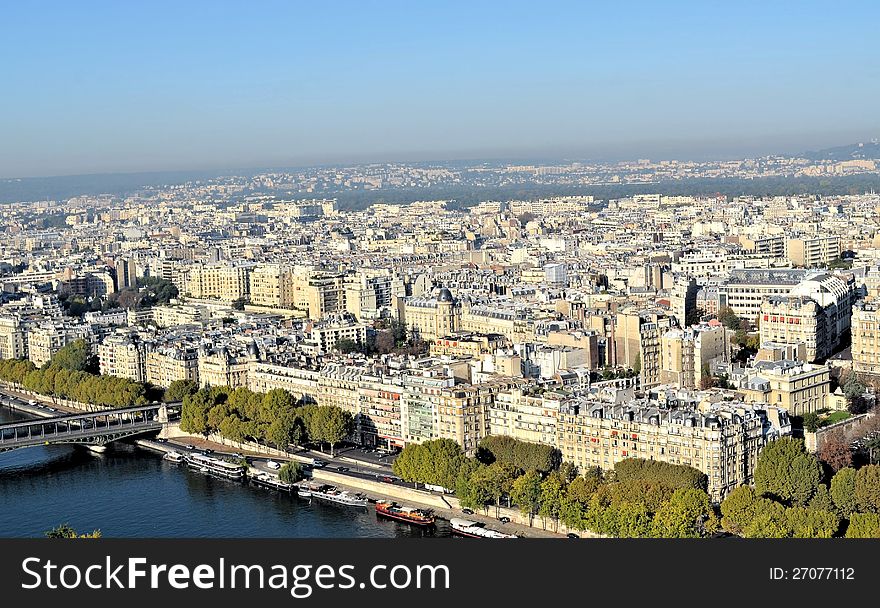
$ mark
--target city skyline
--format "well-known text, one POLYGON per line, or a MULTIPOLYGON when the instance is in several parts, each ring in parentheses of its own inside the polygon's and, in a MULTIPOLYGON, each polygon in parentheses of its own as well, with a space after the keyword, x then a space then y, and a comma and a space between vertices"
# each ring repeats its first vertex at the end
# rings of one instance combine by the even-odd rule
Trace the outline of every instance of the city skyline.
POLYGON ((265 4, 261 12, 243 10, 233 4, 118 6, 95 2, 88 11, 59 5, 40 14, 27 7, 9 7, 0 50, 22 59, 0 67, 0 77, 10 91, 0 102, 6 120, 0 150, 0 174, 4 178, 127 172, 189 170, 492 158, 661 158, 705 159, 785 154, 872 139, 880 130, 871 102, 878 92, 877 67, 868 29, 878 9, 870 3, 850 4, 859 20, 842 11, 830 14, 817 4, 740 5, 731 9, 686 2, 660 8, 638 2, 623 9, 562 3, 540 13, 523 3, 505 7, 452 5, 413 8, 407 5, 310 7, 265 4))

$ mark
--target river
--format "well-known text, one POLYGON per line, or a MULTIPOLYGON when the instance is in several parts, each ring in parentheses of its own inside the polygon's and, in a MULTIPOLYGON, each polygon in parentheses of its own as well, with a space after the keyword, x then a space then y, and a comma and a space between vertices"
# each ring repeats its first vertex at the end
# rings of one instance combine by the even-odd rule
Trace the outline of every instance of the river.
MULTIPOLYGON (((35 447, 0 453, 0 537, 38 537, 59 524, 66 523, 81 532, 99 529, 105 537, 203 537, 296 538, 448 536, 448 522, 439 522, 435 530, 426 530, 406 524, 377 518, 372 508, 362 509, 305 500, 289 495, 211 477, 163 460, 160 454, 123 442, 111 445, 104 454, 96 454, 82 447, 60 445, 35 447)), ((23 420, 27 417, 0 406, 0 422, 23 420)))

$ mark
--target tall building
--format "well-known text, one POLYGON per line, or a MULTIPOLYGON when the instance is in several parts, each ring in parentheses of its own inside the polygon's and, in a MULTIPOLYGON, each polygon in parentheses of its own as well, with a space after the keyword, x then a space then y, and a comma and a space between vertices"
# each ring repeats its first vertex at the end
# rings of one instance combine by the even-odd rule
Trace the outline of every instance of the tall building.
POLYGON ((762 302, 759 326, 761 341, 781 344, 804 345, 806 360, 811 362, 828 357, 838 351, 843 338, 850 329, 853 304, 856 297, 855 281, 851 275, 838 276, 822 273, 809 278, 796 285, 787 296, 769 296, 762 302))
POLYGON ((293 289, 293 270, 281 264, 264 264, 254 268, 250 274, 250 300, 253 305, 276 308, 289 308, 294 306, 293 289))
POLYGON ((555 446, 557 438, 556 426, 562 400, 562 394, 553 392, 531 395, 521 388, 517 388, 507 391, 503 391, 496 395, 494 401, 489 408, 489 434, 508 436, 518 440, 555 446))
POLYGON ((204 264, 195 264, 190 267, 184 293, 195 299, 215 299, 230 303, 249 297, 249 278, 250 266, 246 265, 226 262, 228 263, 204 264))
POLYGON ((643 387, 648 388, 660 383, 661 361, 661 336, 675 326, 675 319, 658 310, 639 310, 631 309, 617 313, 613 330, 614 334, 612 365, 638 369, 643 387))
POLYGON ((137 266, 134 258, 129 257, 117 260, 115 268, 116 268, 117 290, 127 289, 137 289, 137 266))
POLYGON ((787 257, 794 265, 804 267, 815 267, 826 266, 841 255, 841 244, 840 237, 836 235, 819 236, 790 239, 786 241, 787 257))
POLYGON ((461 305, 455 299, 449 289, 442 287, 436 297, 429 297, 407 298, 403 300, 402 321, 410 332, 427 341, 453 334, 461 329, 461 305))
POLYGON ((306 311, 309 319, 320 319, 325 316, 344 312, 346 308, 345 297, 344 273, 320 272, 305 268, 296 268, 292 277, 292 285, 291 298, 294 307, 306 311))
POLYGON ((798 416, 827 407, 831 396, 830 385, 830 369, 826 366, 788 360, 780 361, 757 361, 752 369, 747 370, 738 389, 744 400, 750 403, 764 403, 783 408, 792 415, 798 416))
POLYGON ((765 434, 768 408, 735 403, 715 404, 705 409, 683 409, 665 410, 648 403, 632 402, 621 405, 574 399, 563 404, 557 420, 557 445, 565 461, 572 462, 582 470, 595 467, 610 471, 618 461, 635 457, 695 467, 708 475, 709 493, 714 500, 720 501, 733 489, 752 482, 758 453, 768 439, 791 431, 785 412, 774 412, 776 419, 781 419, 786 424, 772 435, 765 434))
POLYGON ((853 371, 867 374, 880 375, 880 310, 876 301, 869 301, 861 300, 854 305, 852 311, 851 326, 853 371))
POLYGON ((27 358, 27 333, 23 327, 19 318, 13 315, 0 316, 0 359, 20 359, 27 358))
POLYGON ((97 347, 101 375, 108 375, 126 378, 139 382, 146 382, 146 366, 147 344, 140 338, 136 332, 124 332, 107 336, 97 347))
POLYGON ((661 361, 660 384, 674 384, 681 388, 696 389, 702 388, 702 382, 708 377, 710 361, 726 358, 728 348, 724 326, 717 322, 697 325, 683 329, 671 329, 661 336, 661 361))
POLYGON ((405 297, 405 286, 402 279, 386 269, 360 269, 356 273, 345 278, 345 309, 356 316, 358 320, 373 320, 389 314, 396 298, 405 297))
POLYGON ((64 320, 42 322, 30 328, 27 335, 28 353, 28 358, 38 367, 49 361, 55 353, 63 347, 79 339, 85 339, 92 344, 94 337, 91 327, 86 324, 79 324, 64 320))
POLYGON ((549 264, 545 264, 543 268, 544 274, 544 281, 550 285, 559 286, 567 286, 568 282, 568 278, 567 265, 563 263, 553 263, 549 264))
POLYGON ((199 383, 198 348, 193 345, 164 344, 150 350, 146 355, 146 381, 159 387, 166 388, 170 386, 172 382, 186 380, 199 383))

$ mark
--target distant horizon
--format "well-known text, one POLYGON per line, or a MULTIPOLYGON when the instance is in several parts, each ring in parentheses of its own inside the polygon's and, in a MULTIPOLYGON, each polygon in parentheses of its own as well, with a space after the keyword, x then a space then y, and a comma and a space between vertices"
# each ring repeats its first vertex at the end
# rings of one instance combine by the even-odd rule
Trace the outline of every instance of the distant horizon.
POLYGON ((231 0, 134 3, 95 0, 74 4, 50 0, 42 4, 10 3, 5 9, 0 54, 11 59, 0 63, 0 176, 11 178, 178 171, 225 171, 235 167, 299 167, 450 159, 619 158, 724 159, 793 153, 880 135, 878 62, 873 29, 880 16, 880 3, 855 0, 832 12, 819 0, 770 3, 748 0, 735 3, 675 2, 586 3, 561 0, 544 7, 520 0, 497 4, 450 0, 439 5, 388 0, 376 4, 342 0, 331 4, 266 1, 254 6, 231 0))
POLYGON ((616 155, 603 158, 568 155, 555 157, 550 155, 474 156, 423 158, 404 158, 392 157, 381 159, 344 160, 321 162, 304 162, 285 164, 255 164, 247 166, 195 166, 180 168, 151 168, 140 170, 98 171, 79 173, 66 173, 35 175, 0 176, 0 181, 35 180, 43 179, 132 175, 181 174, 210 174, 218 176, 225 174, 235 176, 236 172, 249 173, 340 167, 352 167, 393 164, 432 165, 464 164, 474 166, 484 163, 494 164, 509 163, 537 164, 590 163, 609 163, 632 162, 644 159, 652 161, 707 162, 735 161, 777 156, 794 158, 803 154, 841 147, 852 146, 879 141, 876 136, 846 142, 840 142, 803 148, 796 151, 769 151, 758 154, 694 155, 679 154, 671 156, 643 154, 616 155))

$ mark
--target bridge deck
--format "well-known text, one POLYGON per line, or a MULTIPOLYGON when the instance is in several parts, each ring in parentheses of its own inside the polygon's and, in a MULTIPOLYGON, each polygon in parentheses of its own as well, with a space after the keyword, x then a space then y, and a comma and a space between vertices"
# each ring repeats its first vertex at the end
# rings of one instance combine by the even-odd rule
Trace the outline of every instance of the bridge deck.
POLYGON ((161 429, 164 423, 157 414, 163 405, 152 405, 103 410, 78 414, 68 414, 0 425, 0 451, 51 443, 77 443, 102 445, 111 441, 125 437, 161 429))

